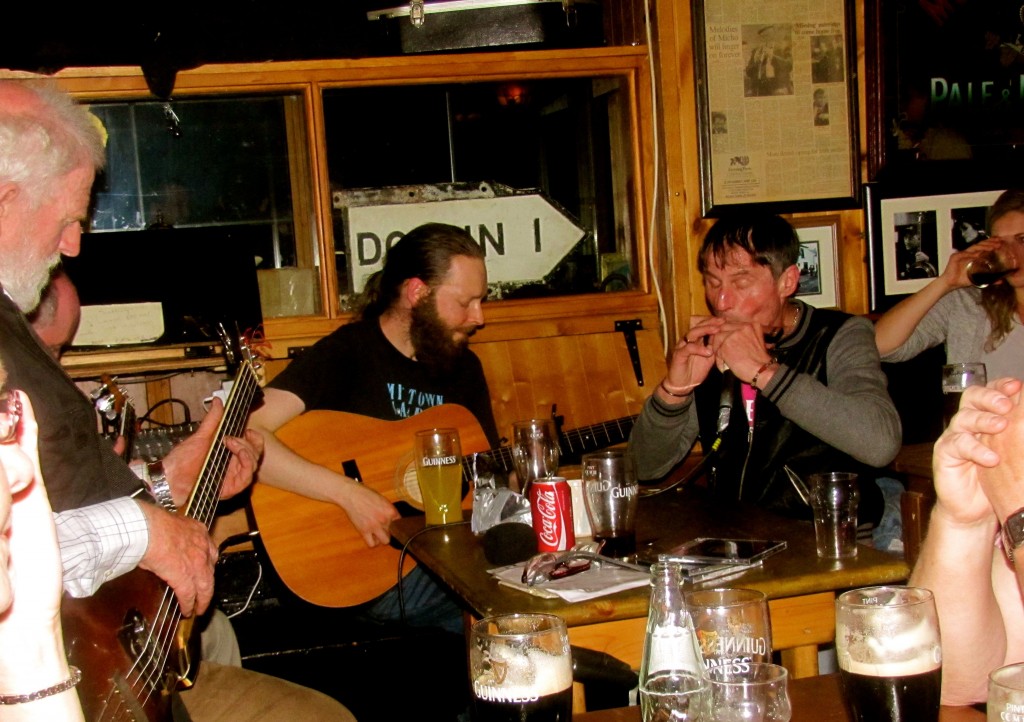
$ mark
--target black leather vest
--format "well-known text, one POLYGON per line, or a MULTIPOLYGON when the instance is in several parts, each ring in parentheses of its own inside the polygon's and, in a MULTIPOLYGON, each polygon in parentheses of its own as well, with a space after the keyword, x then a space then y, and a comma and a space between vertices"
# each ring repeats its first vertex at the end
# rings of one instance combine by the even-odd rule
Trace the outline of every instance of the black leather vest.
POLYGON ((0 290, 0 357, 8 374, 7 387, 24 391, 31 401, 39 426, 40 464, 52 508, 58 512, 130 494, 140 487, 140 482, 97 431, 97 416, 92 404, 39 342, 19 308, 0 290))
MULTIPOLYGON (((790 515, 811 518, 811 512, 798 496, 783 467, 787 465, 804 480, 812 473, 834 471, 853 471, 861 474, 863 479, 876 477, 866 466, 827 444, 784 417, 771 401, 759 394, 756 399, 754 429, 750 435, 739 382, 729 375, 734 384, 732 409, 718 457, 714 460, 709 482, 718 497, 725 500, 741 500, 790 515)), ((776 352, 779 361, 796 371, 812 375, 823 383, 827 382, 826 356, 831 340, 850 316, 839 311, 815 309, 804 322, 803 334, 789 346, 784 338, 776 352)), ((716 368, 695 391, 702 448, 708 449, 715 440, 719 406, 722 395, 722 375, 716 368)))

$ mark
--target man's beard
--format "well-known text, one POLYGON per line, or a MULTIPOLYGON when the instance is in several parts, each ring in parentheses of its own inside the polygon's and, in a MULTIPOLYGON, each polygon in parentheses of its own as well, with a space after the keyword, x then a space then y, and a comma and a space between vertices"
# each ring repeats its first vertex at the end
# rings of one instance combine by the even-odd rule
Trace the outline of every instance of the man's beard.
POLYGON ((23 313, 28 314, 38 306, 43 291, 49 283, 52 270, 60 263, 60 253, 55 253, 51 258, 43 259, 33 258, 31 253, 7 254, 0 266, 0 283, 6 292, 23 313))
POLYGON ((436 372, 449 372, 468 347, 468 338, 476 328, 451 328, 439 316, 434 299, 432 295, 422 300, 412 308, 410 335, 415 351, 417 361, 423 363, 436 372), (466 337, 461 340, 452 339, 454 331, 462 331, 466 337))

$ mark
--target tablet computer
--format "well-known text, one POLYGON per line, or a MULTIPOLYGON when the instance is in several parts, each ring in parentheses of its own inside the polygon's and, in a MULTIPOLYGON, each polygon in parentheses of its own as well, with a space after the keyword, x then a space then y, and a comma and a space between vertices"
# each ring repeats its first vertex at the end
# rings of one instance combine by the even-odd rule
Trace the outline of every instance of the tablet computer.
POLYGON ((755 539, 733 539, 700 537, 687 542, 664 553, 660 557, 687 563, 710 564, 753 564, 786 548, 786 541, 755 539))

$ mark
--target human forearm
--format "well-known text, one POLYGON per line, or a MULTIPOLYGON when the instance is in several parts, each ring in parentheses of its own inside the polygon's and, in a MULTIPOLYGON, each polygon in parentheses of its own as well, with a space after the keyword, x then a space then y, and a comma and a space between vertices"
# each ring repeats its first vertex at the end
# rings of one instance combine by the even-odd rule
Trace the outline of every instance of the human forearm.
POLYGON ((881 467, 891 462, 900 448, 902 432, 899 416, 886 389, 886 378, 881 369, 870 323, 861 318, 853 318, 846 321, 836 333, 828 348, 825 364, 827 375, 825 384, 814 375, 797 373, 784 364, 778 367, 762 392, 767 399, 775 404, 784 416, 831 446, 870 466, 881 467))
MULTIPOLYGON (((6 630, 0 632, 0 695, 26 695, 59 685, 72 677, 63 644, 60 621, 56 620, 45 628, 6 630)), ((83 715, 75 687, 33 701, 0 706, 0 720, 12 722, 39 720, 83 720, 83 715)))
POLYGON ((939 300, 953 289, 944 277, 940 276, 916 293, 904 299, 884 314, 875 324, 875 342, 879 353, 883 356, 892 352, 906 342, 928 312, 939 300))
POLYGON ((670 405, 652 398, 647 401, 630 435, 629 448, 636 460, 638 477, 644 480, 660 478, 666 474, 680 461, 684 458, 696 439, 698 432, 696 410, 691 398, 678 405, 670 405))
POLYGON ((257 477, 258 481, 317 500, 336 504, 341 507, 369 546, 388 543, 390 539, 390 523, 399 516, 394 506, 383 496, 358 482, 324 467, 308 461, 295 453, 272 435, 267 435, 264 459, 257 477))
POLYGON ((346 486, 356 483, 347 477, 307 460, 290 449, 272 434, 264 433, 265 450, 263 459, 256 477, 258 482, 264 483, 317 500, 342 505, 346 495, 346 486))
MULTIPOLYGON (((863 390, 837 389, 830 384, 826 386, 808 374, 796 374, 783 394, 775 402, 783 415, 827 444, 872 467, 883 467, 894 459, 901 445, 901 422, 891 400, 868 387, 863 390)), ((783 381, 789 370, 783 366, 774 376, 783 381)))
POLYGON ((1006 629, 993 588, 993 561, 1002 563, 1000 559, 993 560, 996 525, 994 519, 967 525, 952 521, 939 503, 931 516, 928 533, 909 581, 911 585, 927 588, 934 593, 939 616, 943 645, 942 700, 944 704, 964 704, 985 700, 988 672, 1004 663, 1006 648, 1006 629))

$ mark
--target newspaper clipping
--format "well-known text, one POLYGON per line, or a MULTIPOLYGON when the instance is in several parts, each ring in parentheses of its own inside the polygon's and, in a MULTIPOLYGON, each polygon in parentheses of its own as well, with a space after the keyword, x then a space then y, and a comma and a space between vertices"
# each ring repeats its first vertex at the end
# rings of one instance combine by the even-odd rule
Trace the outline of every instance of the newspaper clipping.
POLYGON ((745 0, 704 0, 704 14, 707 81, 707 117, 710 121, 712 194, 714 205, 843 197, 853 194, 850 113, 847 81, 846 30, 844 0, 781 1, 751 4, 745 0))

